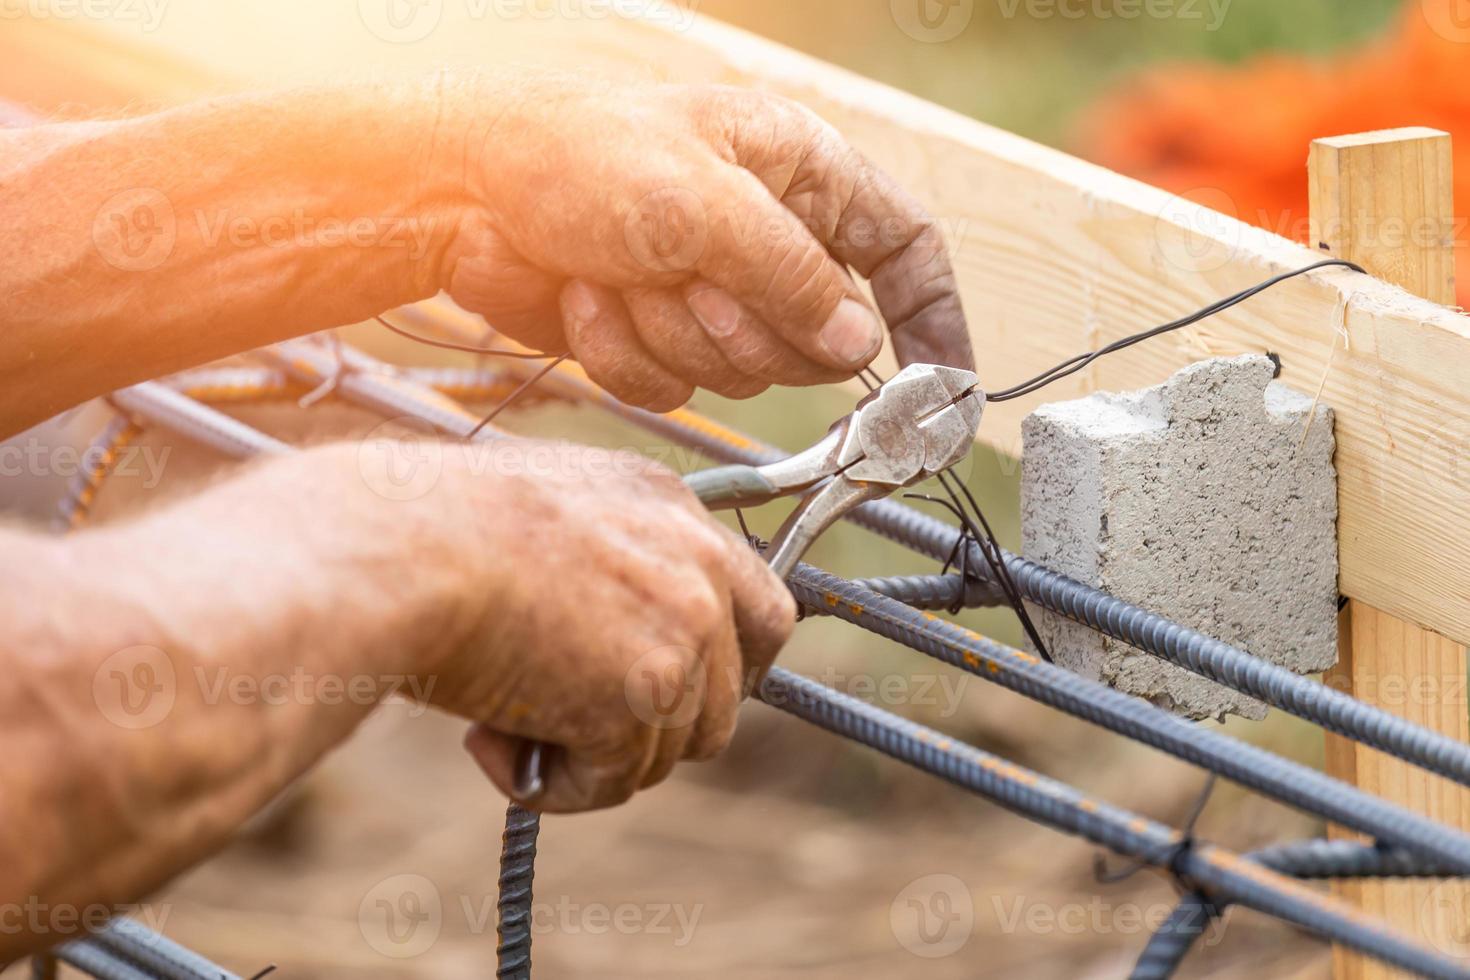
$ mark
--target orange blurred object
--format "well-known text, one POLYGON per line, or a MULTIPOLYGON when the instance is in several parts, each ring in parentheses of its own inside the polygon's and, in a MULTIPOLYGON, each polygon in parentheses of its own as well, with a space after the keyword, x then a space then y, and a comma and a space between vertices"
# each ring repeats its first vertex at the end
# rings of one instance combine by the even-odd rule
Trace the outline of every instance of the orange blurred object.
MULTIPOLYGON (((1413 125, 1430 126, 1450 132, 1454 140, 1457 208, 1470 202, 1470 16, 1466 16, 1464 0, 1408 0, 1391 34, 1362 47, 1325 60, 1272 55, 1239 67, 1180 65, 1152 70, 1106 94, 1087 111, 1077 144, 1082 157, 1215 208, 1233 204, 1235 217, 1304 243, 1309 233, 1305 163, 1309 143, 1314 138, 1413 125)), ((1470 255, 1461 218, 1456 223, 1456 279, 1460 304, 1470 307, 1470 255)))

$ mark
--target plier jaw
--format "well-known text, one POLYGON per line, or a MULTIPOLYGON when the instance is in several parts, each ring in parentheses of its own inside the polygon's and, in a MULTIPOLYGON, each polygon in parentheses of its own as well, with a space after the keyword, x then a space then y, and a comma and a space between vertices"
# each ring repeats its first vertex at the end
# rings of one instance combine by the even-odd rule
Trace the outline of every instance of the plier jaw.
POLYGON ((931 477, 962 459, 972 446, 983 411, 984 395, 973 372, 939 365, 909 365, 861 401, 853 412, 837 422, 822 440, 806 450, 763 467, 729 466, 692 474, 685 481, 710 509, 756 506, 783 496, 804 493, 804 498, 775 534, 766 553, 769 564, 784 578, 821 533, 855 507, 931 477))

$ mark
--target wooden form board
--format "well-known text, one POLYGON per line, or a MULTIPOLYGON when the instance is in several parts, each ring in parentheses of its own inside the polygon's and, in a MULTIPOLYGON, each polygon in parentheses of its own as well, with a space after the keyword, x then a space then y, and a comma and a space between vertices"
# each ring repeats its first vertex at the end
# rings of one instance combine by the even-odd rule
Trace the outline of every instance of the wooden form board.
MULTIPOLYGON (((445 4, 437 29, 414 41, 386 40, 364 27, 356 5, 259 0, 251 5, 175 0, 155 30, 46 21, 7 29, 11 46, 41 36, 112 37, 113 47, 150 61, 164 54, 203 66, 188 83, 171 81, 152 96, 352 74, 356 71, 413 71, 444 63, 576 65, 634 77, 748 85, 796 98, 821 114, 925 201, 947 233, 955 258, 985 383, 998 388, 1037 373, 1066 357, 1208 303, 1265 277, 1307 264, 1321 254, 1221 214, 713 21, 699 19, 673 26, 611 18, 556 21, 467 17, 467 5, 445 4)), ((1341 270, 1291 282, 1193 329, 1107 359, 1046 391, 1048 400, 1160 382, 1183 363, 1210 355, 1270 350, 1281 357, 1285 381, 1323 396, 1337 411, 1342 592, 1458 641, 1470 636, 1470 465, 1460 460, 1470 446, 1470 319, 1385 283, 1341 270)), ((980 438, 1009 454, 1019 453, 1019 421, 1040 399, 1035 397, 989 407, 980 438)), ((1199 195, 1229 210, 1224 194, 1204 187, 1199 195)))
MULTIPOLYGON (((1451 136, 1436 130, 1411 128, 1316 140, 1308 155, 1312 239, 1384 278, 1438 303, 1454 302, 1451 136)), ((1465 647, 1360 601, 1352 601, 1341 622, 1340 662, 1326 677, 1334 687, 1461 742, 1470 740, 1470 709, 1466 697, 1465 647)), ((1445 951, 1470 957, 1470 938, 1463 923, 1470 906, 1470 887, 1459 881, 1394 880, 1342 883, 1338 890, 1371 913, 1445 951)), ((1373 794, 1383 796, 1450 826, 1470 831, 1470 790, 1330 733, 1326 755, 1328 772, 1373 794)), ((1381 980, 1399 973, 1339 948, 1333 954, 1337 980, 1381 980)))

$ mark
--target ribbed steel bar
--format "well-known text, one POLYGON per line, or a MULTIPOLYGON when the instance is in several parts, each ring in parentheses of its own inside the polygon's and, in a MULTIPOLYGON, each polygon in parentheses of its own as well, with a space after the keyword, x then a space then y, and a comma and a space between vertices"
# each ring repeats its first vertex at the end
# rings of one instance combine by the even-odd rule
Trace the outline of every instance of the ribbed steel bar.
POLYGON ((130 963, 108 950, 85 940, 75 940, 56 947, 51 953, 56 959, 80 970, 99 980, 158 980, 146 971, 130 963))
POLYGON ((512 802, 507 810, 503 835, 498 885, 497 920, 498 939, 496 976, 502 980, 530 980, 531 973, 533 880, 539 830, 539 815, 512 802))
POLYGON ((1129 980, 1168 980, 1173 977, 1192 948, 1219 917, 1223 910, 1199 892, 1190 892, 1181 898, 1165 920, 1154 930, 1129 975, 1129 980))
POLYGON ((1178 831, 1086 795, 1071 787, 1028 770, 778 667, 768 673, 757 694, 765 703, 977 793, 1026 818, 1168 870, 1219 901, 1254 908, 1397 967, 1431 978, 1470 978, 1470 967, 1421 946, 1347 905, 1215 845, 1185 839, 1178 831))
POLYGON ((835 616, 1036 700, 1202 767, 1301 810, 1367 834, 1380 841, 1429 858, 1458 873, 1470 874, 1470 836, 1338 781, 1320 772, 1214 730, 1200 727, 1151 704, 950 623, 805 564, 788 578, 788 584, 800 604, 815 608, 825 607, 835 616))
POLYGON ((176 433, 229 456, 237 458, 262 454, 282 454, 294 451, 291 446, 195 400, 169 386, 156 382, 147 382, 114 392, 110 400, 122 411, 137 419, 165 426, 176 433))
MULTIPOLYGON (((426 423, 441 433, 465 439, 480 425, 481 419, 454 400, 345 344, 341 344, 334 350, 308 340, 291 340, 260 350, 257 354, 297 381, 312 387, 329 385, 346 400, 391 419, 408 418, 426 423)), ((479 430, 476 439, 484 441, 505 437, 501 430, 487 426, 479 430)))
MULTIPOLYGON (((1006 598, 1002 590, 990 580, 980 580, 953 574, 940 575, 926 575, 877 577, 854 580, 857 584, 919 610, 938 611, 960 608, 978 608, 1005 605, 1006 598)), ((808 609, 811 614, 827 615, 828 609, 808 609)))
MULTIPOLYGON (((1470 785, 1470 747, 1365 703, 1310 678, 1298 674, 1003 550, 1002 559, 1022 596, 1044 608, 1309 721, 1465 785, 1470 785)), ((882 501, 862 507, 851 519, 877 533, 909 545, 939 560, 947 560, 959 533, 938 520, 891 501, 882 501)), ((987 570, 979 548, 971 542, 970 566, 983 576, 987 570)))
POLYGON ((118 455, 140 432, 138 425, 125 414, 115 414, 83 451, 82 465, 68 481, 58 501, 53 527, 58 533, 70 532, 86 521, 103 482, 110 473, 118 455))
MULTIPOLYGON (((1298 879, 1311 878, 1333 879, 1375 877, 1443 877, 1442 871, 1430 863, 1404 852, 1356 842, 1315 839, 1275 845, 1246 855, 1249 859, 1275 871, 1298 879)), ((1130 975, 1130 980, 1167 980, 1173 976, 1193 946, 1223 912, 1226 904, 1212 901, 1195 891, 1184 896, 1169 916, 1152 934, 1130 975)))
POLYGON ((1454 873, 1437 864, 1418 855, 1398 849, 1346 840, 1309 839, 1273 845, 1251 852, 1251 858, 1265 866, 1300 879, 1385 878, 1438 878, 1457 877, 1454 873))
POLYGON ((158 980, 240 980, 237 976, 196 953, 133 920, 122 918, 112 921, 105 927, 81 942, 87 945, 102 948, 118 959, 128 963, 158 980))

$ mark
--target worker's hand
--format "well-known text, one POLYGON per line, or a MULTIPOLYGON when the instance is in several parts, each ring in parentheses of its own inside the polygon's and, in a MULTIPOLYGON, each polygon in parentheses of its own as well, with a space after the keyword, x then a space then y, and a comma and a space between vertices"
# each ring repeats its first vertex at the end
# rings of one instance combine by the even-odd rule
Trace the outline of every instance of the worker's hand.
POLYGON ((750 397, 771 384, 814 384, 846 378, 873 359, 883 343, 880 320, 845 268, 867 276, 902 363, 933 362, 973 369, 973 358, 955 279, 938 226, 920 205, 809 110, 779 97, 727 87, 647 84, 621 87, 570 76, 549 76, 486 92, 468 81, 446 96, 471 134, 462 150, 473 204, 446 256, 443 280, 453 298, 525 344, 554 353, 570 349, 592 378, 626 402, 660 411, 680 406, 697 385, 731 397, 750 397))
POLYGON ((518 739, 532 739, 555 745, 538 809, 576 811, 613 805, 662 780, 680 759, 706 759, 723 749, 733 733, 739 702, 787 639, 795 623, 795 606, 787 589, 745 542, 713 520, 677 477, 649 462, 638 475, 609 474, 606 455, 576 447, 529 443, 495 454, 487 473, 446 466, 445 497, 460 493, 469 506, 462 546, 480 572, 463 595, 464 626, 435 672, 432 701, 479 723, 466 741, 470 751, 498 788, 513 794, 518 739))

